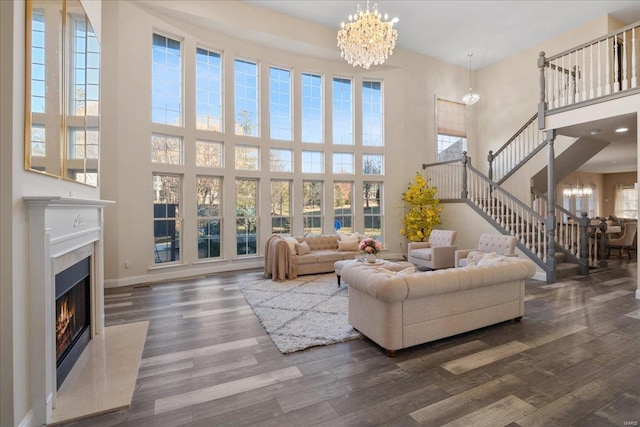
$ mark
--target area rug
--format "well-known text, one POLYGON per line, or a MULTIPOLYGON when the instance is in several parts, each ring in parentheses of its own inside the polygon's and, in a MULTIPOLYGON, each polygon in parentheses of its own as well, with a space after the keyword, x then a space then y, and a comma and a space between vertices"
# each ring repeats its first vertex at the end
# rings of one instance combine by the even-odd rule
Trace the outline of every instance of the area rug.
POLYGON ((239 285, 240 290, 278 349, 283 353, 291 353, 314 346, 326 345, 363 338, 348 322, 348 285, 337 286, 337 277, 333 274, 303 276, 288 281, 278 282, 267 279, 247 283, 239 285))

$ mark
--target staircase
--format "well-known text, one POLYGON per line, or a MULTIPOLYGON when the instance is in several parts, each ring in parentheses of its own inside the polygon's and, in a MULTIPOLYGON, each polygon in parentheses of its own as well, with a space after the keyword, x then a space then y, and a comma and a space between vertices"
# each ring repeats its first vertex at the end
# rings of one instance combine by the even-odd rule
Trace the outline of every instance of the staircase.
POLYGON ((562 174, 575 170, 607 144, 587 138, 580 138, 566 151, 556 158, 554 151, 555 130, 544 131, 546 116, 617 98, 640 93, 640 55, 636 55, 636 33, 640 33, 640 21, 605 36, 550 57, 541 52, 538 59, 540 90, 538 110, 497 152, 489 151, 488 177, 471 165, 471 160, 465 152, 460 160, 423 165, 425 176, 438 190, 440 201, 465 202, 503 233, 518 236, 517 246, 547 273, 547 282, 552 283, 559 278, 579 274, 588 274, 589 267, 606 267, 606 261, 597 257, 605 250, 604 232, 596 239, 596 229, 606 230, 604 221, 594 223, 584 214, 579 218, 554 203, 551 210, 543 193, 554 194, 554 186, 548 186, 548 180, 556 183, 563 178, 562 174), (548 165, 532 178, 533 209, 504 189, 501 185, 548 144, 548 165))
POLYGON ((566 262, 566 257, 564 253, 560 252, 555 254, 556 264, 556 281, 568 277, 574 276, 580 274, 580 266, 577 264, 569 262, 566 262))
POLYGON ((471 164, 471 159, 465 154, 461 160, 452 161, 423 165, 425 176, 433 186, 438 187, 438 197, 443 202, 465 202, 502 233, 516 236, 518 240, 517 247, 536 263, 547 274, 547 282, 554 283, 558 278, 578 274, 587 274, 590 266, 598 266, 596 246, 589 247, 589 237, 594 231, 587 216, 578 217, 559 206, 554 205, 554 213, 559 222, 552 228, 548 227, 545 215, 548 209, 545 197, 539 194, 534 204, 539 210, 534 210, 476 169, 471 164))

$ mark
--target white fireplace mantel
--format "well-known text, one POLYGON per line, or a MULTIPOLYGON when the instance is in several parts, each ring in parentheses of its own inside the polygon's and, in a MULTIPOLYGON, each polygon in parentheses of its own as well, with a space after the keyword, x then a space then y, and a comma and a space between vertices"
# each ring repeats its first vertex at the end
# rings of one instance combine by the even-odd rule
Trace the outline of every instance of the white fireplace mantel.
POLYGON ((91 260, 91 337, 101 334, 104 327, 104 294, 103 225, 103 208, 114 202, 105 200, 39 196, 28 196, 23 198, 29 209, 29 273, 30 305, 30 362, 32 408, 37 426, 46 424, 50 417, 55 406, 56 390, 55 320, 55 275, 79 260, 88 256, 91 260))

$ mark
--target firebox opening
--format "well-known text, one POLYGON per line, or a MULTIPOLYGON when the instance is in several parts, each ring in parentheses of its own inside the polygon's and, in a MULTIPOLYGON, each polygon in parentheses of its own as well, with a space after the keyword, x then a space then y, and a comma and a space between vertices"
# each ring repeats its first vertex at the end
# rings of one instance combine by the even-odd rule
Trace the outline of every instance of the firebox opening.
POLYGON ((88 257, 56 275, 55 279, 56 297, 56 366, 57 388, 59 388, 91 338, 90 321, 90 258, 88 257))

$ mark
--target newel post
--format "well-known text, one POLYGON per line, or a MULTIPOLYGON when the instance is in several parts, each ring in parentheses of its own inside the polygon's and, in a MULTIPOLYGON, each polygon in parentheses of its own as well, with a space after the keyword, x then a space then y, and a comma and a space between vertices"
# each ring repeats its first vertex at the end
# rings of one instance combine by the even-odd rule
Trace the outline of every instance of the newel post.
POLYGON ((587 212, 581 212, 581 215, 578 221, 579 226, 580 238, 580 262, 579 266, 581 275, 587 275, 589 272, 588 248, 589 244, 588 231, 588 226, 589 220, 587 217, 587 212))
POLYGON ((469 162, 470 164, 470 159, 467 155, 467 151, 464 151, 462 161, 463 165, 462 178, 462 187, 461 198, 466 199, 468 196, 468 177, 467 166, 469 162))
POLYGON ((549 267, 550 271, 547 281, 549 283, 555 283, 556 279, 555 243, 554 238, 556 226, 555 207, 556 194, 555 187, 556 187, 554 170, 555 168, 555 154, 554 150, 555 130, 549 130, 545 132, 548 143, 547 185, 547 195, 548 199, 546 224, 547 232, 547 254, 546 265, 549 267))
POLYGON ((490 180, 493 180, 493 161, 494 159, 493 150, 489 150, 489 152, 487 158, 489 164, 488 171, 488 176, 490 180))
POLYGON ((541 130, 545 128, 545 119, 546 103, 545 96, 546 92, 545 71, 546 64, 545 51, 540 51, 538 60, 537 64, 539 69, 539 92, 538 115, 538 128, 541 130))
POLYGON ((599 241, 599 259, 598 266, 601 268, 606 268, 608 265, 607 258, 607 254, 609 250, 607 241, 606 236, 606 231, 608 226, 604 217, 601 220, 600 224, 597 225, 600 230, 599 241))

